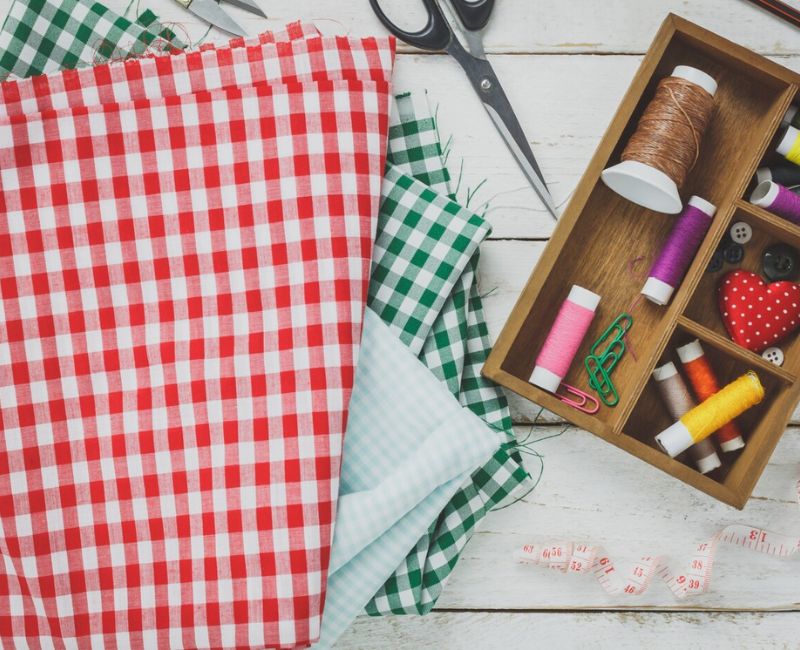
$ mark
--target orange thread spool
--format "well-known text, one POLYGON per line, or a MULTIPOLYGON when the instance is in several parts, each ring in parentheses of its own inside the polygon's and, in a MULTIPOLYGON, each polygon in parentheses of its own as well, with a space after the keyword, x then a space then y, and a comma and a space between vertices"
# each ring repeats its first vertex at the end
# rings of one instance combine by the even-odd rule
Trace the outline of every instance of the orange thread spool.
MULTIPOLYGON (((698 339, 688 344, 677 349, 678 355, 683 365, 685 372, 698 400, 702 402, 721 390, 719 383, 705 355, 698 339)), ((715 434, 722 450, 726 452, 734 451, 745 446, 743 435, 735 421, 731 421, 720 428, 715 434)))

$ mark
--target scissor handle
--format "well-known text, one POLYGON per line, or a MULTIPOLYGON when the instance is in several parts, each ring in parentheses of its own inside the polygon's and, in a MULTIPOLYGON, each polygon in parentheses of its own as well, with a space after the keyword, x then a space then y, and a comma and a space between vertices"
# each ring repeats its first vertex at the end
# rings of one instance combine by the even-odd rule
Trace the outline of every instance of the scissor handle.
POLYGON ((487 25, 493 9, 495 0, 479 0, 475 1, 463 0, 449 0, 460 21, 466 30, 471 31, 478 31, 482 29, 487 25))
POLYGON ((446 49, 450 43, 452 36, 452 31, 436 0, 421 0, 428 13, 427 23, 421 30, 414 32, 409 32, 401 29, 388 18, 379 4, 379 0, 370 0, 371 5, 378 18, 393 35, 410 45, 423 49, 437 51, 446 49))

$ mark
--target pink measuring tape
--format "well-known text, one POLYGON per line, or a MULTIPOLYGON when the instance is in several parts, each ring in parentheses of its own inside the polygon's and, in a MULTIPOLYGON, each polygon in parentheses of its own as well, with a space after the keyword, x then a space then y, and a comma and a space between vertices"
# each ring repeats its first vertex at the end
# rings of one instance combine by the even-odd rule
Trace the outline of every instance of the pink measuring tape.
MULTIPOLYGON (((563 573, 575 573, 592 574, 605 592, 611 595, 623 594, 636 595, 644 593, 656 577, 664 581, 676 598, 681 599, 691 595, 697 595, 707 592, 710 586, 715 555, 721 543, 739 546, 756 552, 783 558, 788 557, 800 551, 800 538, 738 524, 725 527, 707 542, 698 545, 685 572, 678 574, 673 573, 663 556, 646 556, 639 559, 627 573, 619 572, 602 547, 571 543, 547 546, 525 545, 515 554, 518 562, 541 565, 563 573)), ((797 500, 800 506, 800 480, 796 487, 797 500)))

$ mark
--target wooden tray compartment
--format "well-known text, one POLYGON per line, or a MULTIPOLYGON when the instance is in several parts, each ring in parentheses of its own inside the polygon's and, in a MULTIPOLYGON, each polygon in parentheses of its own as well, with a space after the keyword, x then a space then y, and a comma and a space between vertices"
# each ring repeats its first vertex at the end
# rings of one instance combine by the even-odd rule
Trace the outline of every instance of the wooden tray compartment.
POLYGON ((768 426, 770 411, 791 383, 783 374, 777 374, 773 365, 755 368, 745 356, 732 356, 727 348, 718 345, 716 339, 698 337, 697 332, 679 323, 656 365, 672 361, 682 373, 682 368, 676 352, 676 348, 700 338, 704 352, 722 385, 729 383, 751 369, 756 371, 765 389, 766 395, 764 400, 737 419, 748 443, 742 451, 729 453, 718 452, 722 463, 720 468, 704 476, 697 471, 686 452, 673 460, 661 452, 654 440, 655 436, 673 422, 653 380, 648 381, 630 417, 626 423, 624 436, 629 436, 654 449, 661 461, 658 466, 670 473, 693 474, 695 481, 704 478, 715 482, 727 489, 737 488, 740 480, 739 473, 734 471, 738 463, 747 466, 751 461, 752 451, 761 445, 765 438, 771 438, 772 431, 768 426))
MULTIPOLYGON (((774 244, 785 243, 800 249, 800 228, 786 220, 782 219, 744 201, 735 203, 735 209, 731 218, 727 220, 725 231, 735 222, 746 222, 752 227, 753 237, 744 247, 744 257, 741 262, 735 265, 725 265, 722 270, 716 273, 703 272, 685 311, 685 316, 722 337, 728 338, 718 307, 718 287, 722 277, 731 270, 741 269, 761 275, 762 255, 765 248, 774 244)), ((781 367, 787 372, 796 376, 800 371, 800 337, 796 334, 777 345, 783 350, 785 357, 784 363, 781 367)))
MULTIPOLYGON (((777 153, 776 149, 780 140, 784 133, 785 127, 781 124, 779 124, 773 134, 773 136, 767 147, 761 160, 757 167, 769 167, 779 165, 783 166, 792 164, 783 156, 777 153)), ((755 177, 753 176, 747 186, 741 198, 748 203, 750 195, 757 183, 755 177)), ((800 91, 793 99, 791 103, 795 105, 800 105, 800 91)))
POLYGON ((512 390, 715 497, 738 507, 743 507, 800 394, 793 380, 800 367, 800 347, 791 347, 786 368, 778 368, 728 340, 717 314, 714 279, 703 272, 731 221, 746 213, 759 238, 781 240, 787 229, 776 216, 757 214, 742 198, 778 127, 780 120, 797 91, 800 78, 796 74, 680 18, 669 15, 653 43, 543 255, 521 295, 484 368, 484 374, 512 390), (647 271, 676 218, 646 210, 616 195, 600 181, 600 171, 617 160, 658 84, 677 65, 693 65, 713 75, 719 83, 715 112, 702 144, 702 153, 681 194, 685 198, 695 193, 718 205, 717 216, 682 284, 667 307, 659 307, 638 296, 647 271), (653 368, 676 344, 698 337, 705 341, 724 382, 754 368, 769 391, 766 400, 744 417, 752 433, 747 448, 712 476, 704 476, 655 448, 652 439, 666 424, 664 407, 652 404, 657 394, 649 379, 653 368), (582 361, 594 341, 622 311, 631 311, 635 322, 627 340, 632 349, 617 366, 612 377, 621 399, 617 408, 603 407, 594 415, 581 412, 528 382, 537 354, 572 283, 582 285, 602 296, 596 316, 564 382, 591 393, 582 361), (706 306, 713 299, 713 312, 706 306))

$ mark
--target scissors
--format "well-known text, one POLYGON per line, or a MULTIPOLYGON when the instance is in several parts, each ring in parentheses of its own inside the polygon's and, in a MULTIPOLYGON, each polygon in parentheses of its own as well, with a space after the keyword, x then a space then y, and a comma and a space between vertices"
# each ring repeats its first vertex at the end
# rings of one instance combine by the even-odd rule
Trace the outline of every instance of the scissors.
POLYGON ((498 79, 485 55, 482 39, 482 31, 488 22, 494 6, 494 0, 481 0, 469 2, 465 0, 448 0, 462 26, 469 52, 465 50, 442 11, 438 0, 421 0, 428 13, 427 23, 420 31, 412 32, 402 30, 388 18, 379 5, 379 0, 370 0, 370 4, 380 20, 393 35, 410 45, 430 51, 443 51, 455 58, 464 70, 493 122, 533 188, 553 218, 558 219, 554 202, 522 128, 498 79))
MULTIPOLYGON (((175 0, 182 6, 204 21, 222 30, 238 36, 247 36, 247 32, 223 10, 215 0, 175 0)), ((257 15, 267 17, 256 3, 252 0, 225 0, 233 5, 257 15)))

